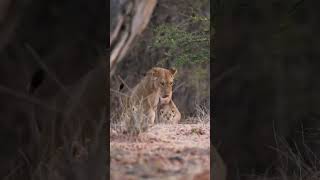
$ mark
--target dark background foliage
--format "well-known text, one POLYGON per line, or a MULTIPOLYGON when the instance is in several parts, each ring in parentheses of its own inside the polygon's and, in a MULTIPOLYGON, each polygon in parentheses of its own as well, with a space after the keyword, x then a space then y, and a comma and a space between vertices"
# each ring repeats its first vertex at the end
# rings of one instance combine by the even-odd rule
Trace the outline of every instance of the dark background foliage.
POLYGON ((292 175, 300 173, 301 179, 307 179, 308 174, 312 174, 310 170, 317 171, 315 167, 319 164, 320 146, 320 125, 319 112, 320 86, 318 80, 320 75, 319 52, 319 28, 320 16, 316 1, 277 0, 267 1, 236 1, 213 1, 211 12, 213 21, 212 25, 215 30, 214 43, 211 50, 213 61, 211 78, 213 86, 212 93, 212 109, 215 115, 212 138, 213 143, 217 146, 228 167, 229 179, 235 180, 238 172, 244 179, 244 175, 253 174, 274 173, 270 167, 281 167, 284 172, 292 175), (275 149, 283 151, 282 146, 289 146, 293 153, 297 154, 301 159, 285 157, 275 149), (309 169, 300 165, 304 163, 308 164, 309 169), (283 162, 287 162, 284 168, 283 162))
POLYGON ((105 125, 105 102, 106 76, 105 53, 107 28, 106 17, 107 11, 105 1, 84 1, 80 0, 56 1, 29 0, 23 1, 5 0, 0 2, 0 139, 0 179, 78 179, 106 179, 106 166, 105 125))

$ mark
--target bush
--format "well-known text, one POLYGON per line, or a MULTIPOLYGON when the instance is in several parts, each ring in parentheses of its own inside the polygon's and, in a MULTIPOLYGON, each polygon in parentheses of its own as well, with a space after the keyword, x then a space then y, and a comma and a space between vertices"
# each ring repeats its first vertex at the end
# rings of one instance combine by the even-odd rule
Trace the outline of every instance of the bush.
POLYGON ((174 65, 177 66, 187 64, 191 64, 208 63, 210 56, 210 18, 205 16, 201 15, 192 8, 191 15, 186 14, 182 16, 186 17, 185 20, 178 24, 165 23, 158 26, 154 29, 154 36, 152 44, 152 47, 157 48, 163 51, 162 61, 169 61, 174 62, 174 65))

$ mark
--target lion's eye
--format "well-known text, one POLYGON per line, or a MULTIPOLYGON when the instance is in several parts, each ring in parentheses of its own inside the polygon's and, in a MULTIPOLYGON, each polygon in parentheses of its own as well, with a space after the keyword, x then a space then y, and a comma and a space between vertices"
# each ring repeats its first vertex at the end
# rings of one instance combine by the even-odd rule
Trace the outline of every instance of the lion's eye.
POLYGON ((174 85, 173 84, 173 82, 170 82, 170 86, 174 85))
POLYGON ((163 87, 165 83, 163 82, 161 82, 161 84, 163 87))

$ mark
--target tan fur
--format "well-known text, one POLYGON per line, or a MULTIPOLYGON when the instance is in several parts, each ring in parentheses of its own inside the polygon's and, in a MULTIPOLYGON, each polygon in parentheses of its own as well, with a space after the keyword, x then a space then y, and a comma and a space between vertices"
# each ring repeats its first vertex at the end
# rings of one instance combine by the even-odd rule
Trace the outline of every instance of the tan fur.
POLYGON ((158 104, 161 100, 161 103, 166 103, 170 102, 172 95, 172 87, 175 73, 178 72, 174 69, 167 69, 155 67, 148 71, 145 77, 134 87, 130 96, 128 100, 128 104, 129 116, 128 129, 129 131, 138 132, 144 131, 154 124, 158 104))
POLYGON ((167 104, 163 104, 159 105, 158 115, 157 122, 162 123, 176 124, 180 121, 181 117, 181 114, 176 106, 173 101, 174 100, 169 100, 171 101, 167 104))

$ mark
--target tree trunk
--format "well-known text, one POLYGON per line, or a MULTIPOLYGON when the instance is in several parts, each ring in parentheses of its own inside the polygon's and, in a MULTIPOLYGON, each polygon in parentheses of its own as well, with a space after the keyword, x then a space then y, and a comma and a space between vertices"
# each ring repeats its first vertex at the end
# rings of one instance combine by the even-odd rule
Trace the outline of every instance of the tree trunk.
POLYGON ((138 35, 145 29, 150 19, 155 6, 157 1, 155 0, 125 0, 123 1, 111 0, 110 4, 111 10, 110 23, 111 21, 110 32, 110 78, 115 70, 117 65, 123 58, 126 54, 132 43, 136 37, 138 35))

